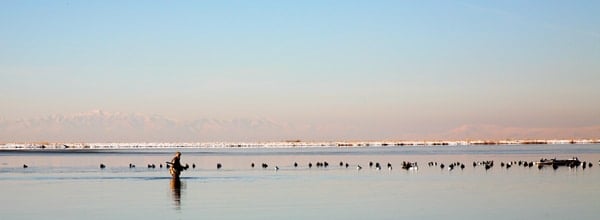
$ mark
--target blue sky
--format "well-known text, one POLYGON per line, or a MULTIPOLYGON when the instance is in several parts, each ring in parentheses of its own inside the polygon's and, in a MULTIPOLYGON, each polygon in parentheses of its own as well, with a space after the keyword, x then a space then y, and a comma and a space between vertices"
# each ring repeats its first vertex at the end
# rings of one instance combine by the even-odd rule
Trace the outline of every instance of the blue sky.
MULTIPOLYGON (((57 115, 71 115, 98 109, 109 112, 120 112, 160 116, 179 121, 188 121, 204 118, 227 120, 237 118, 265 118, 286 124, 354 129, 349 133, 296 134, 301 139, 375 139, 430 138, 439 133, 467 125, 488 125, 525 128, 559 128, 574 133, 577 128, 600 126, 600 88, 600 4, 596 1, 501 1, 497 2, 459 1, 224 1, 204 2, 168 1, 145 2, 137 1, 1 1, 0 6, 0 119, 7 121, 57 115)), ((204 139, 202 133, 189 138, 204 139)), ((21 139, 35 139, 33 134, 21 139)))

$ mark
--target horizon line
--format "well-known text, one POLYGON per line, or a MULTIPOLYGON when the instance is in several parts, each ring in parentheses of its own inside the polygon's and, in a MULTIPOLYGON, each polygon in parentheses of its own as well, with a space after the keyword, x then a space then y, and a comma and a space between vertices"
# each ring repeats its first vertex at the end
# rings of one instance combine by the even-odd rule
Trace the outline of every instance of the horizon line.
POLYGON ((27 142, 0 142, 0 146, 5 146, 24 147, 29 148, 34 147, 43 149, 49 147, 66 149, 71 148, 76 149, 80 148, 82 149, 94 147, 106 147, 112 145, 118 145, 122 147, 128 146, 131 147, 150 147, 154 146, 161 147, 171 147, 175 148, 182 147, 213 147, 217 146, 228 147, 248 147, 271 146, 316 146, 341 147, 396 146, 421 146, 452 145, 456 146, 471 145, 504 145, 547 144, 596 144, 600 143, 600 138, 583 138, 581 139, 507 139, 501 140, 487 139, 443 140, 371 140, 363 141, 359 140, 325 141, 311 141, 293 140, 271 141, 218 141, 196 142, 100 142, 47 142, 43 141, 27 142))

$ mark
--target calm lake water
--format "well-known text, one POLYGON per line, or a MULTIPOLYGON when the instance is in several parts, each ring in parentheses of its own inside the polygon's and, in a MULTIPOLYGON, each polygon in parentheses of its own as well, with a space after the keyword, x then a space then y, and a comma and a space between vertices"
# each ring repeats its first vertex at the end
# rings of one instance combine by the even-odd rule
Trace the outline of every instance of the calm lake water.
POLYGON ((0 151, 0 219, 409 219, 596 219, 600 214, 600 144, 586 145, 515 145, 493 146, 445 146, 342 148, 200 149, 165 149, 76 151, 0 151), (594 165, 590 168, 527 168, 515 165, 508 169, 501 167, 499 162, 518 161, 536 161, 542 158, 570 158, 575 156, 594 165), (197 166, 184 171, 179 182, 172 180, 166 168, 158 168, 159 163, 169 161, 176 150, 183 151, 182 162, 197 166), (463 162, 467 168, 450 170, 427 166, 428 161, 442 163, 463 162), (482 166, 472 167, 472 161, 495 160, 495 166, 486 171, 482 166), (401 161, 419 162, 419 169, 407 171, 400 168, 401 161), (309 161, 314 164, 319 161, 329 162, 328 168, 307 167, 309 161), (369 161, 382 163, 383 170, 368 167, 369 161), (340 161, 350 164, 349 168, 339 166, 340 161), (154 170, 146 167, 151 163, 158 165, 154 170), (262 163, 270 164, 268 169, 259 168, 262 163), (388 162, 394 166, 392 170, 385 169, 388 162), (100 163, 107 164, 105 169, 98 168, 100 163), (216 163, 220 163, 224 166, 217 171, 216 163), (137 168, 129 168, 129 163, 135 164, 137 168), (356 165, 361 165, 363 169, 357 170, 356 165), (300 167, 292 167, 295 161, 300 167), (254 161, 256 168, 249 167, 254 161), (23 164, 30 166, 24 170, 23 164))

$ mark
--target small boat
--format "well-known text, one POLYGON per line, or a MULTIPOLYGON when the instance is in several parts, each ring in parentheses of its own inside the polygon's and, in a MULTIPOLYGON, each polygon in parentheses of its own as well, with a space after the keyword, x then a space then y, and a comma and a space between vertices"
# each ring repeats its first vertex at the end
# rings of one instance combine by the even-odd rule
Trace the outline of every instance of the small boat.
MULTIPOLYGON (((409 162, 403 161, 402 164, 401 168, 407 170, 417 170, 418 168, 417 163, 415 162, 409 162)), ((388 167, 391 167, 391 164, 389 164, 388 167)))
POLYGON ((555 158, 553 159, 543 159, 545 158, 540 159, 540 161, 534 163, 538 166, 547 166, 545 165, 552 166, 579 166, 582 162, 576 157, 574 157, 571 159, 560 160, 555 158))

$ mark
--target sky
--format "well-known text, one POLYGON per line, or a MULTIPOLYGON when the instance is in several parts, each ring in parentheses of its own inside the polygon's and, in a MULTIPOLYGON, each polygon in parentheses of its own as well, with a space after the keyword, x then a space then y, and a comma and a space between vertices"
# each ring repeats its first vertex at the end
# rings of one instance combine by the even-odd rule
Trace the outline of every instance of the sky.
POLYGON ((600 138, 600 1, 219 1, 0 1, 0 142, 63 141, 199 141, 354 140, 564 138, 600 138))

